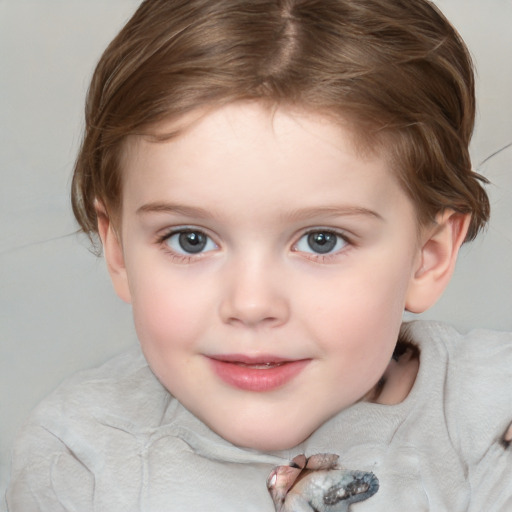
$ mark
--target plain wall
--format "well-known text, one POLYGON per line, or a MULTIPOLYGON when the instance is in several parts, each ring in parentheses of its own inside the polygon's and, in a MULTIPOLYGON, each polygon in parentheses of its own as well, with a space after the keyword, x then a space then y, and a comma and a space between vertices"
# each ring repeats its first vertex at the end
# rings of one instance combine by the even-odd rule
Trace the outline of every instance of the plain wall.
MULTIPOLYGON (((68 197, 71 172, 81 133, 84 97, 92 70, 103 49, 138 4, 137 0, 0 0, 0 345, 0 491, 3 495, 9 468, 9 450, 16 431, 35 404, 67 376, 80 369, 94 366, 136 342, 129 307, 117 298, 111 288, 103 262, 88 251, 88 241, 76 235, 68 197)), ((475 326, 512 331, 512 146, 480 165, 489 155, 512 143, 512 3, 508 0, 439 0, 438 4, 458 28, 471 50, 478 70, 478 119, 472 150, 474 166, 493 182, 489 189, 492 201, 493 219, 487 232, 472 244, 463 248, 453 281, 442 300, 424 316, 450 322, 465 331, 475 326)))

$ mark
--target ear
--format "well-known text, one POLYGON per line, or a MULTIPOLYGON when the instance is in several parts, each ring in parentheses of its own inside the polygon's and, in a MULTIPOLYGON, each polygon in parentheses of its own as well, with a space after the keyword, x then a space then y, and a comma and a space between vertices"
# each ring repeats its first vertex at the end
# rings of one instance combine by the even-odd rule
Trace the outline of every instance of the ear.
POLYGON ((435 225, 423 233, 420 247, 420 251, 417 266, 410 282, 405 305, 406 310, 415 313, 421 313, 433 305, 440 297, 451 279, 455 266, 459 249, 465 239, 471 218, 470 214, 458 213, 452 210, 446 210, 437 215, 435 225))
POLYGON ((96 211, 98 222, 98 231, 102 242, 103 250, 109 273, 115 290, 118 296, 127 303, 131 303, 131 296, 129 288, 122 245, 120 239, 104 206, 100 202, 96 202, 96 211))

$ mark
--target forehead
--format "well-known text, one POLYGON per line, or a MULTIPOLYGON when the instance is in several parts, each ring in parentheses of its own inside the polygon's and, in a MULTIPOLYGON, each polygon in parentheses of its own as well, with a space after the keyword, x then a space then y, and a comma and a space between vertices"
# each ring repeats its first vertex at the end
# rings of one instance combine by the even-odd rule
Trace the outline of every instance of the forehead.
POLYGON ((286 198, 290 205, 307 205, 308 201, 317 205, 323 201, 337 201, 350 190, 354 200, 381 202, 382 194, 378 191, 385 187, 397 194, 398 182, 390 168, 385 152, 363 152, 357 141, 357 133, 347 121, 334 122, 332 118, 305 110, 286 108, 271 108, 253 103, 229 104, 216 110, 194 112, 176 122, 163 123, 155 128, 151 136, 130 138, 125 146, 123 158, 124 200, 136 198, 137 202, 152 201, 158 196, 190 194, 191 189, 197 201, 217 199, 232 202, 238 201, 233 191, 238 192, 240 201, 250 201, 260 188, 278 203, 286 198))
POLYGON ((389 153, 385 144, 379 143, 377 136, 372 135, 367 126, 362 126, 355 118, 312 110, 307 107, 284 105, 254 101, 246 102, 238 101, 220 107, 216 106, 194 110, 176 119, 162 121, 152 126, 142 135, 133 135, 126 138, 121 149, 121 169, 129 167, 135 155, 141 152, 159 152, 158 144, 171 143, 177 152, 190 150, 190 153, 198 154, 197 144, 201 144, 201 149, 217 147, 224 157, 238 141, 249 142, 260 148, 279 145, 284 152, 291 145, 294 151, 331 153, 333 149, 339 148, 351 153, 362 160, 389 159, 389 153))
POLYGON ((339 127, 345 137, 350 137, 355 149, 366 155, 381 153, 386 153, 385 143, 382 148, 376 142, 381 139, 380 134, 385 133, 380 124, 375 121, 373 125, 358 114, 345 109, 332 106, 315 108, 307 103, 292 103, 262 98, 257 98, 250 100, 236 99, 232 101, 213 103, 187 112, 180 116, 171 116, 150 125, 142 130, 142 135, 136 134, 127 138, 125 147, 130 147, 134 140, 140 139, 148 141, 166 141, 174 139, 193 131, 198 132, 198 125, 207 130, 217 122, 228 119, 236 129, 249 124, 247 121, 257 118, 261 121, 260 127, 264 129, 279 126, 283 120, 292 119, 297 123, 306 123, 319 126, 339 127), (238 114, 243 111, 240 122, 237 121, 238 114))

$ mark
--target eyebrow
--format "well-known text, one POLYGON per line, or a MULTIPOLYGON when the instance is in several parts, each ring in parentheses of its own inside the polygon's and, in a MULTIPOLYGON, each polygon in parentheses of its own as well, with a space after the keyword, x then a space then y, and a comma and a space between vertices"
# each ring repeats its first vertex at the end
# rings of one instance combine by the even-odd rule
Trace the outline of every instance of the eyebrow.
MULTIPOLYGON (((372 217, 379 220, 384 220, 380 214, 373 210, 364 207, 349 205, 331 206, 309 207, 292 210, 282 215, 282 218, 291 221, 295 221, 324 216, 334 217, 343 216, 363 216, 372 217)), ((178 214, 191 217, 203 219, 210 218, 215 216, 212 212, 200 207, 164 202, 154 202, 145 204, 137 209, 137 214, 158 213, 178 214)))
POLYGON ((334 217, 343 216, 365 216, 374 218, 383 221, 384 219, 380 214, 373 210, 363 207, 351 205, 346 205, 340 206, 334 205, 336 206, 330 206, 310 207, 290 211, 286 216, 286 219, 293 220, 300 220, 322 216, 334 217))
POLYGON ((179 204, 160 202, 155 202, 151 203, 145 204, 137 209, 136 214, 157 213, 168 213, 179 214, 192 217, 203 218, 207 218, 213 216, 207 210, 200 207, 190 206, 179 204))

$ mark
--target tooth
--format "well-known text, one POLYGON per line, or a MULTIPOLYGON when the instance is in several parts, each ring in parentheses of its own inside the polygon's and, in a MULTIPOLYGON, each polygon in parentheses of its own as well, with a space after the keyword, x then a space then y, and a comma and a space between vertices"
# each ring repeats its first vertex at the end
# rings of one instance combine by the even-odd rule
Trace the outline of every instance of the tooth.
POLYGON ((277 367, 282 365, 284 363, 268 362, 256 363, 250 364, 248 363, 238 362, 237 365, 254 369, 269 369, 277 367))

